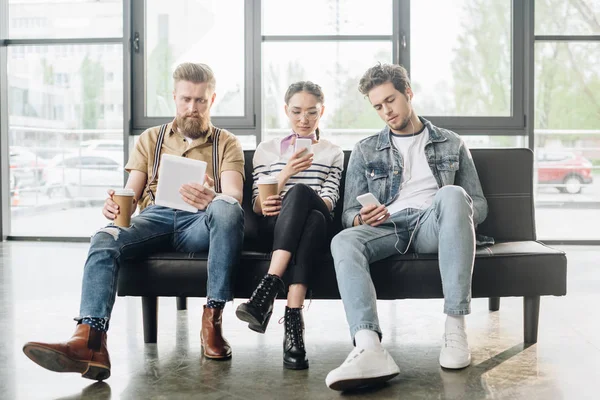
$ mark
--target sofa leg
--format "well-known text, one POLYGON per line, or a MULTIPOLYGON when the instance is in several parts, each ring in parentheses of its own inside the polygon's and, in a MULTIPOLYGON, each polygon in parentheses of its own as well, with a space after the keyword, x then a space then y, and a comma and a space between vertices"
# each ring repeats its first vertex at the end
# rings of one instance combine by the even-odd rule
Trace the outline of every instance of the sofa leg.
POLYGON ((143 296, 142 299, 143 321, 144 343, 157 343, 157 324, 158 302, 158 297, 143 296))
POLYGON ((489 311, 498 311, 500 307, 500 297, 490 297, 489 300, 489 311))
POLYGON ((527 344, 533 344, 537 343, 538 327, 539 318, 540 296, 533 296, 531 297, 524 297, 524 342, 527 344))
POLYGON ((187 297, 183 297, 179 296, 181 297, 177 297, 177 310, 181 311, 182 310, 186 310, 187 308, 187 297))

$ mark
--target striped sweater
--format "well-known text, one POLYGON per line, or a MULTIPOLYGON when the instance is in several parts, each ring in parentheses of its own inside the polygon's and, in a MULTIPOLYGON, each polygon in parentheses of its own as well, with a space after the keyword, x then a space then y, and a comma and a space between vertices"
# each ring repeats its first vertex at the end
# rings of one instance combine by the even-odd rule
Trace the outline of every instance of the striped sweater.
MULTIPOLYGON (((303 183, 315 190, 320 197, 329 199, 334 209, 339 196, 339 186, 343 169, 344 155, 343 150, 338 146, 324 139, 320 139, 318 143, 311 145, 314 156, 312 166, 306 170, 292 176, 287 182, 284 189, 281 193, 282 197, 295 183, 303 183)), ((276 138, 259 144, 255 151, 253 161, 253 192, 252 199, 253 205, 258 195, 257 181, 261 175, 271 175, 277 177, 293 154, 293 146, 289 146, 285 153, 281 154, 280 150, 281 138, 276 138)))

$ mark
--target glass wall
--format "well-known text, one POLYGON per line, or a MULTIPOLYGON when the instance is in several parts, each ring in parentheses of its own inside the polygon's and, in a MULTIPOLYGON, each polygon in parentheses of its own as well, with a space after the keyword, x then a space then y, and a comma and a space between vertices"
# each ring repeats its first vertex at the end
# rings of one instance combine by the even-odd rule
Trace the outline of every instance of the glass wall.
POLYGON ((216 76, 216 97, 211 113, 215 126, 236 130, 236 134, 243 135, 256 128, 255 108, 260 106, 254 102, 255 91, 253 81, 255 43, 259 40, 255 33, 253 12, 260 3, 240 0, 179 0, 175 3, 157 0, 132 2, 131 35, 132 39, 131 64, 133 73, 131 79, 133 89, 131 98, 132 134, 138 134, 151 127, 162 124, 174 117, 175 109, 173 98, 173 71, 179 64, 187 62, 201 62, 210 66, 216 76))
POLYGON ((173 118, 175 111, 173 99, 172 74, 175 66, 183 62, 202 62, 207 64, 214 70, 217 80, 217 95, 212 111, 212 116, 244 116, 244 74, 245 70, 244 57, 244 8, 238 0, 181 1, 181 7, 173 7, 172 3, 159 0, 150 0, 146 2, 145 57, 145 110, 144 115, 150 117, 164 117, 173 118))
POLYGON ((470 117, 510 116, 512 112, 511 104, 512 82, 512 18, 511 1, 485 0, 481 1, 463 0, 444 1, 436 0, 421 0, 411 2, 411 76, 414 93, 413 103, 422 115, 470 117))
POLYGON ((393 2, 389 0, 376 0, 368 7, 353 1, 306 1, 292 12, 284 10, 284 1, 264 0, 262 6, 262 140, 268 140, 274 137, 286 135, 289 130, 289 123, 284 111, 284 94, 291 83, 303 80, 309 80, 321 86, 325 96, 325 112, 320 124, 324 136, 346 149, 351 149, 357 141, 381 129, 381 121, 366 99, 358 90, 358 83, 365 70, 379 62, 393 62, 393 2), (308 18, 312 20, 311 24, 302 23, 308 18))
POLYGON ((8 0, 8 12, 9 16, 8 35, 9 39, 53 39, 76 38, 113 38, 122 37, 123 33, 123 0, 48 0, 42 1, 20 0, 8 0))
POLYGON ((108 188, 118 188, 123 186, 123 114, 123 46, 119 43, 100 43, 86 44, 84 38, 122 36, 123 13, 121 1, 70 1, 39 3, 11 0, 9 4, 9 38, 14 39, 27 39, 26 43, 8 46, 7 56, 8 126, 10 197, 11 236, 89 236, 106 222, 100 211, 108 188), (72 44, 62 41, 58 44, 35 44, 35 40, 48 38, 75 39, 72 44))
POLYGON ((512 0, 372 0, 368 7, 351 0, 312 0, 292 5, 276 0, 245 2, 241 0, 181 0, 178 8, 156 0, 131 3, 131 21, 124 20, 123 0, 66 0, 56 1, 2 0, 9 14, 1 16, 7 46, 6 82, 7 114, 1 116, 8 132, 10 232, 10 236, 88 236, 105 223, 100 210, 108 188, 123 185, 123 119, 132 116, 134 127, 128 134, 138 134, 146 127, 169 120, 173 115, 170 74, 176 65, 185 61, 202 61, 212 66, 217 76, 217 102, 212 112, 220 125, 237 133, 245 149, 254 148, 259 141, 283 135, 289 130, 284 110, 284 93, 291 82, 309 79, 321 85, 325 93, 324 136, 350 150, 359 139, 379 131, 384 125, 367 100, 356 90, 363 72, 377 62, 400 62, 406 66, 412 79, 416 112, 462 134, 469 147, 528 147, 531 137, 535 153, 536 221, 540 240, 597 240, 600 215, 600 2, 593 0, 534 0, 535 46, 524 50, 527 2, 512 0), (523 98, 533 98, 533 135, 528 137, 523 98), (528 50, 533 52, 534 63, 530 72, 520 67, 528 50), (132 86, 131 104, 123 104, 124 92, 132 86), (132 76, 124 76, 123 64, 131 60, 132 76), (526 87, 526 77, 531 71, 532 87, 526 87), (123 28, 131 22, 132 29, 124 35, 123 28), (131 49, 122 42, 131 36, 131 49))
POLYGON ((325 96, 325 111, 320 126, 327 138, 337 144, 347 149, 351 149, 357 141, 381 129, 382 123, 377 114, 357 88, 362 74, 377 62, 391 62, 392 54, 392 42, 361 42, 357 41, 331 42, 264 42, 262 51, 263 63, 263 140, 268 140, 274 137, 287 135, 289 122, 284 111, 284 94, 291 83, 303 80, 310 80, 321 86, 325 96), (307 54, 313 59, 328 60, 320 63, 306 62, 307 54))
POLYGON ((597 1, 590 0, 571 2, 548 0, 537 0, 536 4, 535 85, 535 147, 538 188, 536 202, 536 218, 539 238, 559 240, 600 240, 600 138, 600 39, 591 37, 582 37, 577 35, 599 35, 600 7, 597 1))

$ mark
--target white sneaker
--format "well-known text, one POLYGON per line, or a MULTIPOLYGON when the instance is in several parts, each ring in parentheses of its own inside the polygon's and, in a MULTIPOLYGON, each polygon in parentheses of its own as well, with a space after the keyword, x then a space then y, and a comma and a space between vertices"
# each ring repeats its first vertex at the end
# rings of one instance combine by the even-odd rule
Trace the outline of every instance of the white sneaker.
POLYGON ((439 362, 442 367, 450 369, 461 369, 470 365, 471 361, 471 354, 467 340, 467 335, 465 331, 457 330, 452 330, 454 331, 444 333, 444 344, 440 352, 439 362))
POLYGON ((401 372, 389 353, 383 348, 375 350, 373 349, 361 349, 355 347, 341 366, 329 372, 326 378, 326 384, 329 388, 334 390, 343 391, 360 387, 384 382, 391 379, 401 372))

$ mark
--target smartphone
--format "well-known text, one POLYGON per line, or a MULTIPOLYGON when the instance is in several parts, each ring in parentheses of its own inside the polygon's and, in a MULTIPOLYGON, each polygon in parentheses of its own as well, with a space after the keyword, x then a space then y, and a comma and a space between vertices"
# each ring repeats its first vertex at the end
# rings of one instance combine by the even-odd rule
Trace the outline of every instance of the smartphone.
MULTIPOLYGON (((381 204, 377 199, 372 193, 367 193, 357 196, 357 200, 363 207, 367 206, 372 205, 380 206, 381 204)), ((377 219, 380 220, 385 217, 383 216, 382 216, 377 219)))
MULTIPOLYGON (((295 145, 295 152, 296 152, 301 149, 304 149, 310 153, 311 152, 312 144, 312 139, 308 138, 296 138, 295 145)), ((304 152, 300 154, 305 154, 304 152)))
POLYGON ((361 195, 357 196, 357 201, 364 207, 370 205, 374 205, 378 206, 382 204, 377 200, 377 198, 371 193, 366 193, 361 195))

